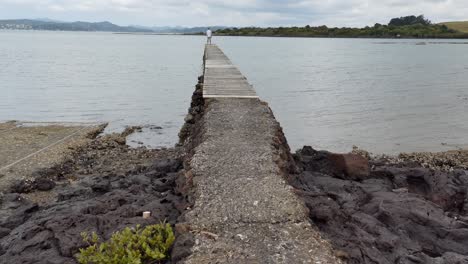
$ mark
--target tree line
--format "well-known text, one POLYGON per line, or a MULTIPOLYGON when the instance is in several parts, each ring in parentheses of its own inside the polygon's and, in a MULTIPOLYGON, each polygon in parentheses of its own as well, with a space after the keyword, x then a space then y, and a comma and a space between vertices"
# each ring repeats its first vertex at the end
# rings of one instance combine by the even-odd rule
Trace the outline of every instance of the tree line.
POLYGON ((228 28, 216 31, 216 35, 243 36, 268 36, 291 37, 334 37, 391 38, 468 38, 468 34, 451 29, 444 25, 434 24, 429 20, 424 17, 424 15, 418 16, 408 16, 391 19, 387 25, 383 25, 378 23, 371 27, 367 26, 363 28, 359 28, 341 27, 343 28, 334 27, 330 28, 326 26, 320 26, 314 27, 307 25, 303 27, 272 27, 264 28, 256 27, 228 28))

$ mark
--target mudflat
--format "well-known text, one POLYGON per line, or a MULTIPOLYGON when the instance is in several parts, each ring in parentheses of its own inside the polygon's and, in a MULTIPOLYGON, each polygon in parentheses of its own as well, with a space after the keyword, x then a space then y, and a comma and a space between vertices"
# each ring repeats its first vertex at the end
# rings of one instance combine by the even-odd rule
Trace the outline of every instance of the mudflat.
POLYGON ((44 168, 51 167, 60 162, 74 150, 86 144, 96 135, 104 129, 104 125, 96 125, 73 123, 31 123, 15 122, 0 123, 0 191, 5 191, 14 180, 26 177, 30 177, 34 171, 44 168))

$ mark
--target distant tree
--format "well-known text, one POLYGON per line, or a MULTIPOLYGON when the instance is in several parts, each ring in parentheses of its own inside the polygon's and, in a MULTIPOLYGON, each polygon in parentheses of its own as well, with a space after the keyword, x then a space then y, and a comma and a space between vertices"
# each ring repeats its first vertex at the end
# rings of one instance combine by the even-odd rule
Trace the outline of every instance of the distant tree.
POLYGON ((425 18, 424 15, 420 15, 416 17, 417 16, 411 15, 413 16, 408 16, 397 18, 395 18, 391 19, 388 25, 391 26, 402 26, 419 24, 424 25, 431 25, 431 21, 425 18))

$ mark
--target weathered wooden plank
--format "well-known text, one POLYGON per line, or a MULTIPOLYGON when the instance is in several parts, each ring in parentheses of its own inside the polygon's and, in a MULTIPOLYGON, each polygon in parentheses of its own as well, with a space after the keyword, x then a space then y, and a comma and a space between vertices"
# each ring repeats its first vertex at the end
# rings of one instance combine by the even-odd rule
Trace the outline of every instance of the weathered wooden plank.
POLYGON ((205 51, 204 70, 204 77, 203 94, 204 98, 258 98, 253 86, 249 84, 247 80, 237 68, 223 52, 215 45, 206 45, 205 51))

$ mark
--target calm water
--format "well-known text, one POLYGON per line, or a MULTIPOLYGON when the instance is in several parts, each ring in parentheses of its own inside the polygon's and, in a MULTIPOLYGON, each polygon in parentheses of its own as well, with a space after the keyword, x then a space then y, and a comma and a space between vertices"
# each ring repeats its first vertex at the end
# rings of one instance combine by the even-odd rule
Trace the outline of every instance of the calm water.
POLYGON ((134 139, 155 146, 172 146, 177 140, 177 134, 183 122, 198 76, 201 71, 201 60, 203 53, 203 38, 152 36, 119 35, 106 33, 45 32, 24 32, 0 31, 0 120, 55 121, 63 121, 110 122, 109 132, 120 131, 124 125, 154 125, 163 127, 163 130, 147 130, 143 137, 134 139))
MULTIPOLYGON (((426 45, 416 45, 422 40, 391 40, 262 38, 244 38, 227 37, 214 39, 255 86, 262 99, 269 102, 284 129, 293 150, 307 144, 318 148, 336 151, 349 151, 354 144, 374 152, 433 151, 468 146, 468 45, 456 40, 444 41, 425 40, 426 45)), ((124 125, 159 125, 164 129, 142 134, 138 139, 153 146, 168 146, 175 143, 201 66, 204 38, 193 36, 143 36, 94 33, 34 32, 0 32, 0 120, 65 121, 111 121, 110 131, 119 130, 124 125)))

